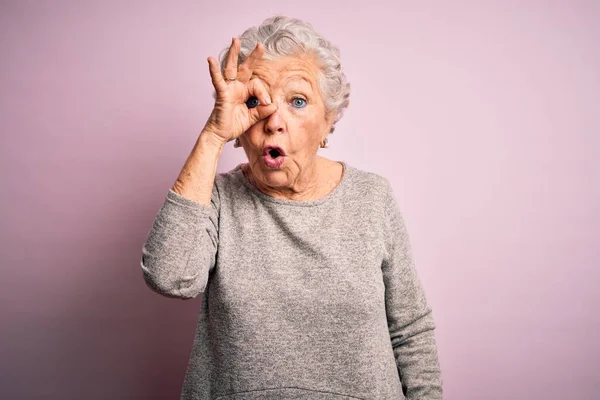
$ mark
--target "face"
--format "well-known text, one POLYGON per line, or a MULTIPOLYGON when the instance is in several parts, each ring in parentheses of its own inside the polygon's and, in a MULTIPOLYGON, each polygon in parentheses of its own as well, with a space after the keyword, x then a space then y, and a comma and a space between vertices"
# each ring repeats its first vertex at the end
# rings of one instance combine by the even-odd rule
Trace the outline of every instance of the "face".
POLYGON ((262 60, 256 64, 251 79, 260 79, 265 86, 272 101, 278 105, 277 111, 252 126, 239 138, 247 156, 253 180, 258 184, 275 192, 295 191, 294 189, 306 185, 306 181, 315 170, 318 148, 331 129, 331 119, 326 113, 318 85, 318 66, 312 57, 311 56, 284 57, 273 60, 262 60), (285 155, 279 155, 275 152, 268 152, 268 146, 278 146, 285 155))

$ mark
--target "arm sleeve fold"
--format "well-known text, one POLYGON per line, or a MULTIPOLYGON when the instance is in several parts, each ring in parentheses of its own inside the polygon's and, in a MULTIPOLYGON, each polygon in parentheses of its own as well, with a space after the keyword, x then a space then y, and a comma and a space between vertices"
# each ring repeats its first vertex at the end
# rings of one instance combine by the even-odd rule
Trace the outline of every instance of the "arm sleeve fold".
POLYGON ((215 180, 210 205, 201 204, 184 197, 169 189, 164 202, 157 214, 142 249, 141 266, 144 279, 148 286, 155 291, 165 296, 186 299, 195 297, 206 289, 210 272, 215 265, 218 242, 219 211, 220 203, 217 185, 215 180))

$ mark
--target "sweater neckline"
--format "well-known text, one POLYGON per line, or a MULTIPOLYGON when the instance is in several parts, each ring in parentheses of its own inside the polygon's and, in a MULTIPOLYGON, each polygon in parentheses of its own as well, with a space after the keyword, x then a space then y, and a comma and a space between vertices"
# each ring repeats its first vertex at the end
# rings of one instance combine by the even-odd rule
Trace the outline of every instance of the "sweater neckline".
POLYGON ((328 202, 341 195, 348 183, 350 173, 352 168, 342 161, 335 161, 342 165, 343 171, 341 179, 333 189, 333 190, 323 197, 315 200, 302 201, 276 198, 262 192, 249 182, 243 172, 241 166, 244 164, 238 164, 232 171, 242 183, 246 187, 255 195, 264 200, 274 203, 293 206, 308 207, 317 206, 328 202))

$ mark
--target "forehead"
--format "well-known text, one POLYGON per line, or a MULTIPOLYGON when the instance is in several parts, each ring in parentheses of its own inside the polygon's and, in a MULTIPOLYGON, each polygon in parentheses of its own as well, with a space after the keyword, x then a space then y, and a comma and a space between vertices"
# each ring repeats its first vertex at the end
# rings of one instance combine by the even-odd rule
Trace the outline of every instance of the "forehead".
POLYGON ((285 57, 281 57, 271 60, 263 59, 257 62, 254 67, 252 76, 260 79, 270 87, 293 85, 309 86, 312 90, 316 91, 319 69, 313 57, 307 56, 289 56, 285 57))

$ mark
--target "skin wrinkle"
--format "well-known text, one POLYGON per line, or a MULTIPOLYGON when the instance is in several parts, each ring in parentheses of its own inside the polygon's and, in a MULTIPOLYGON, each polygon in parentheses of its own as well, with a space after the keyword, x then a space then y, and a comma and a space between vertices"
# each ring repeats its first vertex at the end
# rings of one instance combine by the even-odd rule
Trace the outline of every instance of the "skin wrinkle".
POLYGON ((256 63, 251 79, 260 79, 278 109, 267 118, 254 124, 239 138, 248 158, 249 163, 242 165, 242 170, 249 181, 262 192, 276 198, 306 201, 322 198, 333 190, 341 180, 342 164, 317 155, 320 144, 327 136, 331 129, 332 121, 331 114, 326 112, 318 84, 319 69, 313 57, 309 55, 299 55, 291 57, 282 57, 272 60, 263 59, 256 63), (277 145, 283 148, 287 155, 280 169, 274 170, 265 166, 260 158, 264 145, 277 145), (306 99, 306 105, 301 108, 292 107, 292 101, 295 96, 306 99))

